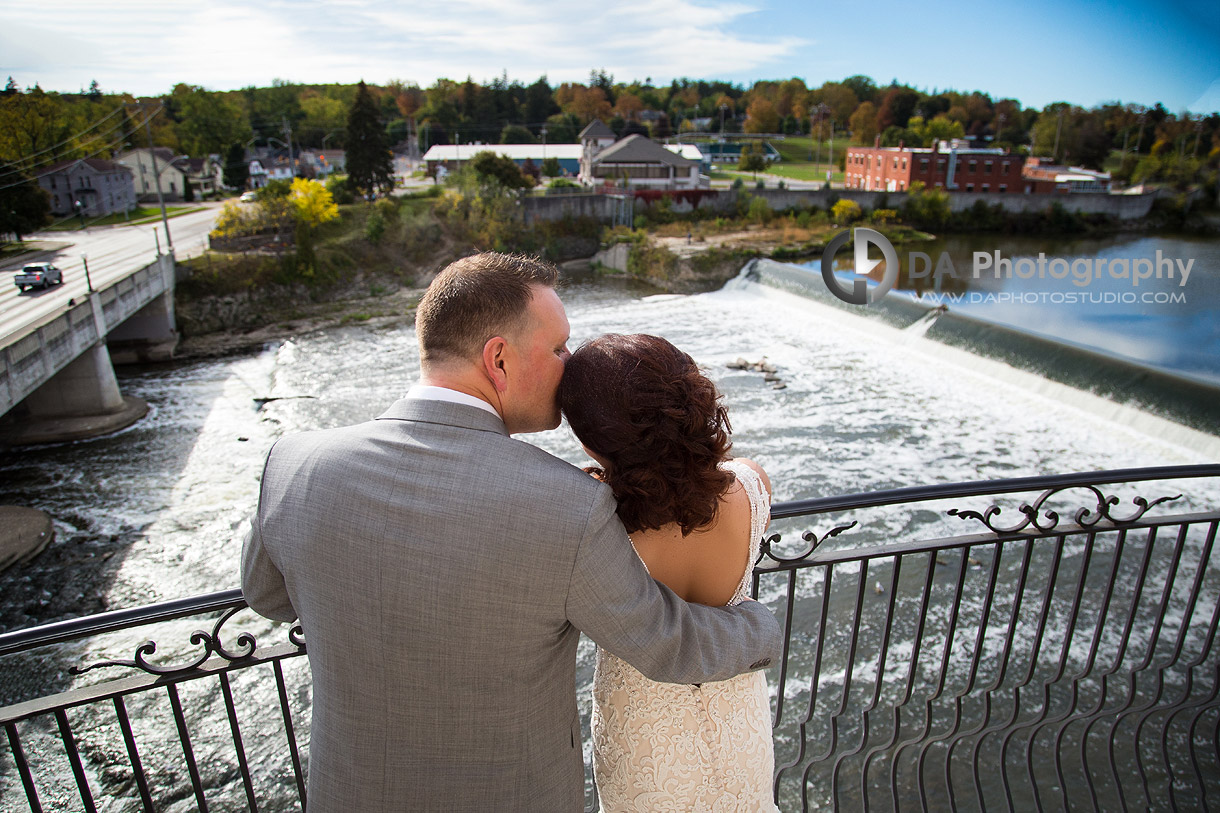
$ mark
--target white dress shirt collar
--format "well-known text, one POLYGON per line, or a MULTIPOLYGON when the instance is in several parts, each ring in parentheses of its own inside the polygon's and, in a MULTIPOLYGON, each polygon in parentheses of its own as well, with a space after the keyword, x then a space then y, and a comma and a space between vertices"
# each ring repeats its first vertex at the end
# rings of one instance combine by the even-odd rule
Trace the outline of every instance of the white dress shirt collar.
POLYGON ((468 394, 444 387, 430 385, 416 384, 411 387, 405 397, 409 399, 434 400, 460 404, 471 406, 485 410, 499 418, 499 414, 488 402, 468 394))

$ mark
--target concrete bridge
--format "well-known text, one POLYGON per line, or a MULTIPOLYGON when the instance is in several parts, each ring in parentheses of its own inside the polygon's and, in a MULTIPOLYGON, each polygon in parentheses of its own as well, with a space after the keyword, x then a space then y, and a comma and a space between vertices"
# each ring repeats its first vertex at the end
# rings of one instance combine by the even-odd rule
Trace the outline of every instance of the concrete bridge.
POLYGON ((172 254, 158 254, 153 262, 135 268, 126 274, 109 275, 104 287, 74 296, 50 309, 33 310, 28 318, 9 323, 0 341, 0 414, 9 414, 4 434, 7 442, 17 444, 68 440, 116 430, 141 418, 148 406, 138 399, 122 396, 117 383, 111 359, 122 362, 164 360, 171 356, 178 339, 174 315, 175 258, 172 254))

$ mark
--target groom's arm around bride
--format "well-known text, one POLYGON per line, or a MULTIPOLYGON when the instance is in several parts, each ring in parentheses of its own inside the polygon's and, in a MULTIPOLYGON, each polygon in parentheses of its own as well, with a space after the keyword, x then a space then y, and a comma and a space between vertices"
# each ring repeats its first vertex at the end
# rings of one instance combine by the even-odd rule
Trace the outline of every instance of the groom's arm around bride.
POLYGON ((584 767, 576 693, 576 653, 580 631, 657 681, 700 684, 765 666, 781 654, 781 627, 768 609, 753 601, 728 609, 687 604, 650 578, 629 544, 609 488, 573 466, 510 436, 558 426, 557 389, 567 355, 568 327, 551 265, 522 258, 485 253, 457 261, 436 276, 416 311, 422 382, 378 419, 354 426, 285 436, 268 455, 257 510, 243 550, 243 590, 252 609, 276 619, 301 618, 313 682, 308 799, 310 813, 337 811, 583 810, 584 767))

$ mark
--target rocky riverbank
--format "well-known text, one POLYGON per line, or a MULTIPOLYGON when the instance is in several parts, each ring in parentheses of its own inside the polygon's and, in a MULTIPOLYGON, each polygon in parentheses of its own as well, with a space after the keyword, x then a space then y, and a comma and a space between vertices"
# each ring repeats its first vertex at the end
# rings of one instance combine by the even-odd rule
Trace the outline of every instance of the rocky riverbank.
MULTIPOLYGON (((202 293, 180 288, 175 300, 176 316, 182 337, 174 357, 181 359, 212 358, 258 348, 267 343, 338 326, 355 323, 382 324, 414 318, 414 309, 436 269, 431 269, 407 283, 401 275, 365 274, 345 285, 323 286, 265 284, 227 293, 202 293)), ((737 274, 745 263, 760 253, 758 248, 717 243, 701 243, 696 251, 675 253, 665 244, 646 240, 638 245, 618 244, 589 258, 570 260, 561 264, 561 272, 573 278, 583 278, 591 273, 611 278, 622 277, 645 283, 660 292, 688 294, 717 289, 737 274)))

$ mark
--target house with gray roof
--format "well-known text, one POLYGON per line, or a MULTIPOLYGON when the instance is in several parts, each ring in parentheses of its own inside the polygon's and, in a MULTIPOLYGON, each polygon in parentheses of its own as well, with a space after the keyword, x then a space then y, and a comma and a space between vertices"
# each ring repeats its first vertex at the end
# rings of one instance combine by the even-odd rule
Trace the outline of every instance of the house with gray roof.
POLYGON ((49 195, 52 213, 58 217, 82 213, 88 217, 98 217, 132 210, 137 206, 132 171, 118 163, 98 158, 87 158, 62 161, 38 172, 38 183, 49 195))
POLYGON ((582 160, 581 182, 596 186, 623 186, 631 188, 677 189, 698 189, 703 185, 700 173, 701 162, 686 157, 641 135, 635 134, 597 150, 589 149, 588 165, 582 160))

